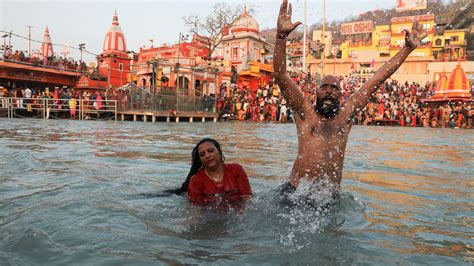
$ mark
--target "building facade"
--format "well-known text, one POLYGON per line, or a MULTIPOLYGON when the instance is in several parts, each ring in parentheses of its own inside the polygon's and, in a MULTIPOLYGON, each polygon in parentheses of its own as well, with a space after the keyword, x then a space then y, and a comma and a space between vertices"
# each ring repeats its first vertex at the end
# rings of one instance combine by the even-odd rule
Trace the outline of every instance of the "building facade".
POLYGON ((264 38, 259 35, 260 31, 258 22, 248 12, 245 7, 243 13, 234 22, 230 28, 224 29, 224 35, 221 44, 217 47, 212 55, 213 58, 222 59, 226 67, 226 71, 230 71, 230 67, 234 66, 238 72, 249 70, 250 66, 249 62, 253 61, 261 63, 265 63, 265 56, 268 52, 269 44, 264 38))
POLYGON ((226 76, 223 73, 223 66, 219 63, 207 61, 203 59, 208 56, 208 47, 202 42, 206 40, 204 37, 195 35, 190 42, 185 41, 170 45, 165 44, 158 47, 140 48, 138 56, 138 61, 136 65, 136 75, 137 85, 151 92, 157 91, 157 93, 161 92, 164 88, 178 88, 179 95, 193 95, 197 96, 206 95, 216 95, 218 86, 226 76))
POLYGON ((119 25, 117 13, 115 12, 112 23, 105 36, 103 46, 103 52, 98 57, 99 76, 106 77, 108 88, 116 88, 128 83, 128 76, 130 72, 130 59, 127 53, 127 49, 125 37, 120 26, 119 25))
MULTIPOLYGON (((350 34, 348 38, 340 45, 339 50, 340 57, 331 59, 312 59, 308 61, 311 73, 341 75, 357 75, 370 77, 376 69, 393 57, 405 44, 405 36, 404 29, 411 30, 413 22, 416 19, 423 28, 429 35, 421 41, 421 45, 413 51, 400 68, 396 71, 392 77, 401 80, 417 81, 423 83, 429 81, 437 80, 442 72, 454 69, 458 60, 469 78, 474 81, 474 63, 465 61, 467 44, 466 37, 467 29, 445 30, 443 25, 437 25, 433 13, 415 16, 395 17, 391 19, 391 25, 378 25, 372 28, 373 31, 350 34)), ((356 24, 361 22, 353 22, 356 24)))

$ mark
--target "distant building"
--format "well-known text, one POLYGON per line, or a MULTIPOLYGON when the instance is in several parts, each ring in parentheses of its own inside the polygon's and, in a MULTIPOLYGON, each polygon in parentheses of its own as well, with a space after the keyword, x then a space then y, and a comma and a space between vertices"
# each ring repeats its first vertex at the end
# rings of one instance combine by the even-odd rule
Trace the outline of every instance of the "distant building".
POLYGON ((428 35, 414 51, 410 55, 410 57, 415 57, 419 58, 432 59, 432 42, 434 33, 435 23, 435 16, 432 14, 428 14, 424 15, 401 17, 395 17, 391 19, 391 32, 390 55, 391 57, 395 55, 401 48, 405 46, 405 34, 403 30, 405 29, 412 30, 413 20, 417 20, 420 25, 422 29, 426 31, 428 35))
MULTIPOLYGON (((339 46, 337 54, 341 57, 314 59, 308 61, 311 73, 342 75, 356 75, 366 77, 372 76, 375 70, 392 57, 405 45, 405 36, 404 29, 411 29, 415 18, 428 35, 421 43, 409 56, 402 66, 396 71, 392 77, 397 79, 423 82, 437 80, 445 67, 449 69, 454 69, 458 60, 472 84, 474 77, 474 64, 470 62, 464 62, 467 58, 466 54, 467 44, 467 29, 445 29, 445 24, 436 24, 434 14, 426 14, 415 16, 395 17, 391 19, 391 25, 378 25, 370 28, 371 21, 362 21, 343 24, 341 28, 341 33, 345 39, 339 46)), ((315 31, 312 36, 322 36, 321 31, 315 31)), ((318 41, 328 41, 322 39, 318 41)))
POLYGON ((48 27, 46 25, 43 41, 41 44, 40 50, 40 54, 44 59, 44 57, 46 58, 54 56, 53 49, 53 47, 48 27))
POLYGON ((225 71, 230 73, 233 66, 238 75, 237 84, 241 89, 245 87, 255 90, 260 86, 268 82, 271 78, 274 69, 265 61, 265 57, 269 52, 269 48, 270 44, 260 35, 259 23, 250 15, 244 6, 244 11, 234 22, 231 27, 224 30, 224 35, 221 43, 216 49, 212 55, 213 58, 222 59, 225 67, 225 71))
POLYGON ((466 51, 467 43, 466 36, 469 30, 467 29, 452 29, 448 30, 445 28, 447 24, 438 24, 436 27, 435 33, 433 37, 432 50, 434 59, 440 61, 454 61, 460 59, 464 59, 467 55, 466 51))
POLYGON ((307 71, 303 70, 303 58, 309 54, 310 50, 310 42, 309 37, 306 42, 306 54, 305 56, 303 52, 304 50, 303 39, 289 40, 288 40, 286 44, 287 64, 287 69, 290 71, 307 71))
POLYGON ((322 47, 324 52, 325 57, 327 57, 331 54, 332 40, 332 33, 329 31, 316 30, 314 31, 313 32, 312 39, 314 43, 318 46, 322 47))
POLYGON ((130 59, 127 53, 127 49, 125 37, 119 24, 116 11, 113 17, 112 24, 106 34, 103 45, 103 52, 98 56, 99 66, 99 74, 107 79, 108 87, 111 88, 116 88, 128 83, 128 76, 130 72, 130 59))
POLYGON ((250 69, 249 61, 254 61, 264 63, 264 56, 267 52, 268 46, 270 45, 264 38, 259 35, 259 25, 255 18, 252 17, 245 8, 243 12, 236 20, 231 27, 224 30, 224 36, 220 45, 217 47, 212 55, 213 58, 222 58, 225 62, 235 66, 238 72, 250 69))
POLYGON ((179 95, 195 95, 195 96, 216 94, 218 85, 222 79, 222 67, 212 65, 203 59, 208 56, 208 48, 204 43, 205 37, 194 35, 191 42, 186 41, 171 45, 165 44, 158 47, 140 48, 138 56, 137 71, 137 85, 153 92, 156 85, 157 92, 169 87, 174 88, 179 87, 179 95), (155 71, 156 83, 153 83, 153 65, 155 65, 155 71))

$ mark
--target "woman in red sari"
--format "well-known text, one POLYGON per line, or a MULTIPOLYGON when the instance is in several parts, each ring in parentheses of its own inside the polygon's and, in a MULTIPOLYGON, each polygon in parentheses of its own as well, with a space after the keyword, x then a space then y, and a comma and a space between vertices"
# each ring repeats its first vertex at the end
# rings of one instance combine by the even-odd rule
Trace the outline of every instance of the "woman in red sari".
POLYGON ((238 164, 234 164, 224 163, 225 158, 218 142, 212 139, 207 138, 200 141, 194 148, 192 153, 193 165, 188 176, 191 175, 188 187, 188 197, 191 202, 197 204, 206 204, 218 201, 234 201, 250 197, 252 194, 248 178, 246 173, 242 166, 238 164))
POLYGON ((222 152, 220 145, 216 140, 208 138, 204 138, 196 144, 192 152, 192 165, 185 181, 179 189, 166 190, 163 195, 170 193, 174 193, 180 195, 188 191, 188 198, 193 204, 204 205, 216 202, 235 202, 250 197, 252 193, 247 175, 243 167, 239 164, 225 163, 225 157, 222 152))

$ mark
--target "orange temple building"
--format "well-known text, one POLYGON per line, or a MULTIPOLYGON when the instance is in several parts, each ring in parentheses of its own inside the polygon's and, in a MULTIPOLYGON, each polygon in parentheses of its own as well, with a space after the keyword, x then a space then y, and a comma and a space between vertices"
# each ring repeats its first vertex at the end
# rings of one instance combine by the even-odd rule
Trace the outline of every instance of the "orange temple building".
POLYGON ((99 62, 99 72, 100 76, 107 77, 108 85, 109 88, 116 88, 128 83, 127 75, 130 73, 130 58, 128 57, 125 37, 120 26, 119 25, 117 13, 115 12, 112 23, 105 36, 103 47, 103 52, 98 56, 99 62))
POLYGON ((437 81, 434 90, 434 95, 424 101, 434 103, 441 102, 439 103, 450 101, 472 101, 472 96, 470 91, 471 87, 470 82, 460 64, 458 63, 456 67, 452 72, 448 79, 447 75, 443 72, 437 81))

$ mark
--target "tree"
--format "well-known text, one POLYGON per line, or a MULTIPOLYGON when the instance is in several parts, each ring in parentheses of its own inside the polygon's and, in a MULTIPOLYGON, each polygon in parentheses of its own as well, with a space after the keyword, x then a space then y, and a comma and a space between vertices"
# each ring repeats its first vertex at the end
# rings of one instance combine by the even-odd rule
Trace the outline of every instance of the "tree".
POLYGON ((242 8, 239 6, 231 6, 224 3, 218 3, 214 5, 213 10, 211 14, 204 18, 197 15, 190 15, 183 18, 190 31, 191 34, 199 35, 207 37, 209 39, 204 43, 207 45, 209 53, 208 54, 209 58, 210 58, 215 49, 220 45, 224 36, 224 31, 230 28, 236 20, 242 13, 242 8))

